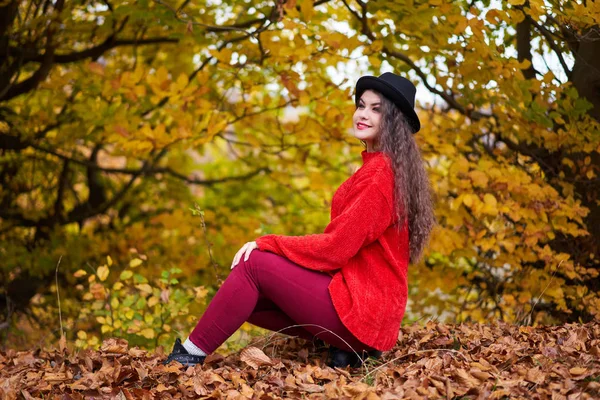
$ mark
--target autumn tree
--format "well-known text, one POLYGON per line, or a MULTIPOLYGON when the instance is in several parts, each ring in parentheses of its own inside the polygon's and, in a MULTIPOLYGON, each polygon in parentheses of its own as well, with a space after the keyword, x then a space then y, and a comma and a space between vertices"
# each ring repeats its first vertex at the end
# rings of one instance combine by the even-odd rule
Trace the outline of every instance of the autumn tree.
MULTIPOLYGON (((270 2, 76 1, 6 1, 0 7, 0 196, 1 308, 9 310, 4 327, 24 314, 42 324, 45 316, 31 312, 32 302, 43 305, 55 273, 63 286, 74 286, 73 271, 100 265, 109 253, 119 268, 141 253, 148 256, 143 272, 150 277, 165 266, 180 267, 189 283, 217 284, 211 264, 223 265, 223 275, 240 245, 266 232, 298 235, 319 232, 327 224, 330 199, 336 187, 357 168, 359 144, 351 137, 352 87, 360 73, 379 74, 389 69, 409 77, 435 101, 421 104, 422 131, 417 136, 429 167, 440 222, 423 263, 411 268, 411 314, 418 317, 427 310, 480 320, 493 316, 516 322, 590 320, 600 312, 598 264, 600 241, 599 165, 598 14, 594 2, 508 1, 500 5, 487 1, 382 1, 294 0, 270 2), (188 209, 196 201, 205 212, 207 235, 188 209)), ((76 315, 77 302, 66 303, 67 315, 76 315)), ((76 288, 67 297, 80 297, 76 288)))

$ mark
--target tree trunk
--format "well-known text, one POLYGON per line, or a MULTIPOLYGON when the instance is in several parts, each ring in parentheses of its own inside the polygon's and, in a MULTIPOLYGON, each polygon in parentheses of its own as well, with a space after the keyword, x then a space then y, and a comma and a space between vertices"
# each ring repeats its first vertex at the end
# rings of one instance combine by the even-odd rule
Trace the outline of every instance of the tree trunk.
MULTIPOLYGON (((589 111, 590 116, 600 122, 600 41, 599 26, 594 26, 581 36, 575 55, 575 62, 572 72, 571 80, 580 95, 593 104, 593 108, 589 111)), ((591 210, 586 219, 587 228, 591 236, 587 240, 589 247, 585 249, 588 257, 592 252, 597 260, 600 255, 600 206, 596 203, 600 196, 600 183, 596 177, 596 181, 585 181, 576 183, 575 188, 585 206, 591 210)), ((600 166, 600 155, 597 151, 590 154, 582 154, 581 159, 590 156, 592 160, 592 165, 600 166)))

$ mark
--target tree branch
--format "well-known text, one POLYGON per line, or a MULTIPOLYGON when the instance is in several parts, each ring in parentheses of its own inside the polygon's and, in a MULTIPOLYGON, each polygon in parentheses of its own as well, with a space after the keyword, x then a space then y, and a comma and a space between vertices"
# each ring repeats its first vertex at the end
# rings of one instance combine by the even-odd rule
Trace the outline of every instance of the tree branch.
MULTIPOLYGON (((531 49, 531 18, 524 18, 521 22, 517 23, 516 30, 516 39, 517 57, 519 62, 523 62, 524 60, 528 60, 530 64, 528 68, 522 71, 526 80, 535 79, 535 71, 533 67, 531 49)), ((518 8, 522 10, 522 6, 518 8)))
POLYGON ((58 221, 62 219, 62 214, 64 207, 63 200, 64 202, 64 192, 67 185, 68 176, 69 170, 69 161, 64 159, 62 171, 59 177, 57 192, 57 195, 54 207, 54 219, 58 221))
MULTIPOLYGON (((60 64, 76 62, 89 58, 94 59, 98 58, 107 51, 120 46, 145 45, 153 44, 178 43, 180 39, 164 37, 160 37, 143 39, 117 39, 112 35, 99 45, 82 51, 66 54, 54 54, 54 63, 60 64)), ((23 56, 23 60, 27 62, 43 62, 45 54, 40 54, 33 50, 29 50, 16 47, 10 47, 10 51, 15 54, 23 56)))
POLYGON ((191 184, 199 184, 207 186, 211 186, 216 184, 221 183, 232 181, 243 181, 253 177, 259 174, 263 171, 267 173, 271 173, 271 169, 267 167, 262 167, 243 175, 233 176, 223 178, 213 179, 201 179, 189 178, 182 174, 176 172, 168 168, 157 169, 153 170, 153 173, 165 173, 179 179, 191 184))
POLYGON ((550 31, 546 28, 535 21, 528 16, 528 18, 535 27, 546 39, 548 43, 551 48, 556 54, 563 69, 568 79, 570 79, 572 72, 568 67, 564 58, 562 52, 554 40, 550 31))
POLYGON ((19 83, 13 84, 9 82, 7 87, 3 87, 0 91, 2 94, 0 97, 0 101, 8 100, 30 91, 39 85, 48 75, 54 62, 55 45, 53 44, 56 27, 59 23, 58 18, 64 6, 64 0, 57 0, 54 5, 54 11, 56 16, 50 19, 50 23, 46 31, 46 48, 39 68, 32 76, 19 83))

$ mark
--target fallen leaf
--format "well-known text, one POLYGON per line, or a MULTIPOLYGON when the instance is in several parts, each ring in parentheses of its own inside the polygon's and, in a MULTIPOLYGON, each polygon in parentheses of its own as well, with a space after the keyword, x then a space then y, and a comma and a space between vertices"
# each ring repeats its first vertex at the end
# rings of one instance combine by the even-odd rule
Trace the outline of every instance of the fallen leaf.
POLYGON ((324 387, 316 384, 307 383, 299 382, 297 386, 302 390, 311 393, 319 393, 324 391, 325 389, 324 387))
POLYGON ((118 338, 110 338, 105 340, 104 340, 100 349, 102 351, 106 353, 121 354, 126 354, 128 351, 128 344, 127 340, 118 338))
POLYGON ((578 367, 572 367, 574 368, 570 368, 569 371, 572 375, 581 375, 586 373, 587 371, 587 369, 586 368, 578 367))
POLYGON ((274 365, 273 361, 261 350, 255 347, 247 347, 241 351, 240 360, 246 363, 252 367, 256 369, 263 365, 274 365))

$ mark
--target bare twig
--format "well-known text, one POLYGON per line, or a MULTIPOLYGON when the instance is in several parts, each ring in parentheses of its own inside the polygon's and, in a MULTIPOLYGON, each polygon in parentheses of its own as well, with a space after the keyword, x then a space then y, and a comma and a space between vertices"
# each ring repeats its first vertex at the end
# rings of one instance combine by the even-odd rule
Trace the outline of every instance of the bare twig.
POLYGON ((59 318, 60 328, 61 334, 61 338, 64 337, 64 330, 63 328, 62 317, 60 299, 59 289, 58 278, 58 271, 60 263, 62 259, 62 255, 61 255, 58 261, 55 272, 55 277, 56 291, 58 304, 59 318))
POLYGON ((537 298, 533 305, 529 314, 520 322, 524 322, 527 318, 530 322, 533 313, 536 306, 539 302, 551 283, 555 275, 563 261, 562 259, 556 268, 553 272, 546 286, 541 293, 537 298))
POLYGON ((223 281, 218 271, 218 265, 213 258, 211 249, 212 245, 208 239, 208 235, 204 218, 204 212, 197 203, 194 203, 194 209, 191 209, 194 215, 200 215, 205 240, 208 250, 211 263, 213 267, 218 285, 221 285, 223 281))
POLYGON ((464 358, 466 362, 470 362, 465 355, 456 350, 450 349, 443 349, 434 349, 422 350, 411 352, 395 358, 375 368, 360 379, 363 380, 368 376, 372 374, 378 370, 393 362, 408 356, 413 355, 432 352, 443 351, 452 352, 460 355, 464 358))

